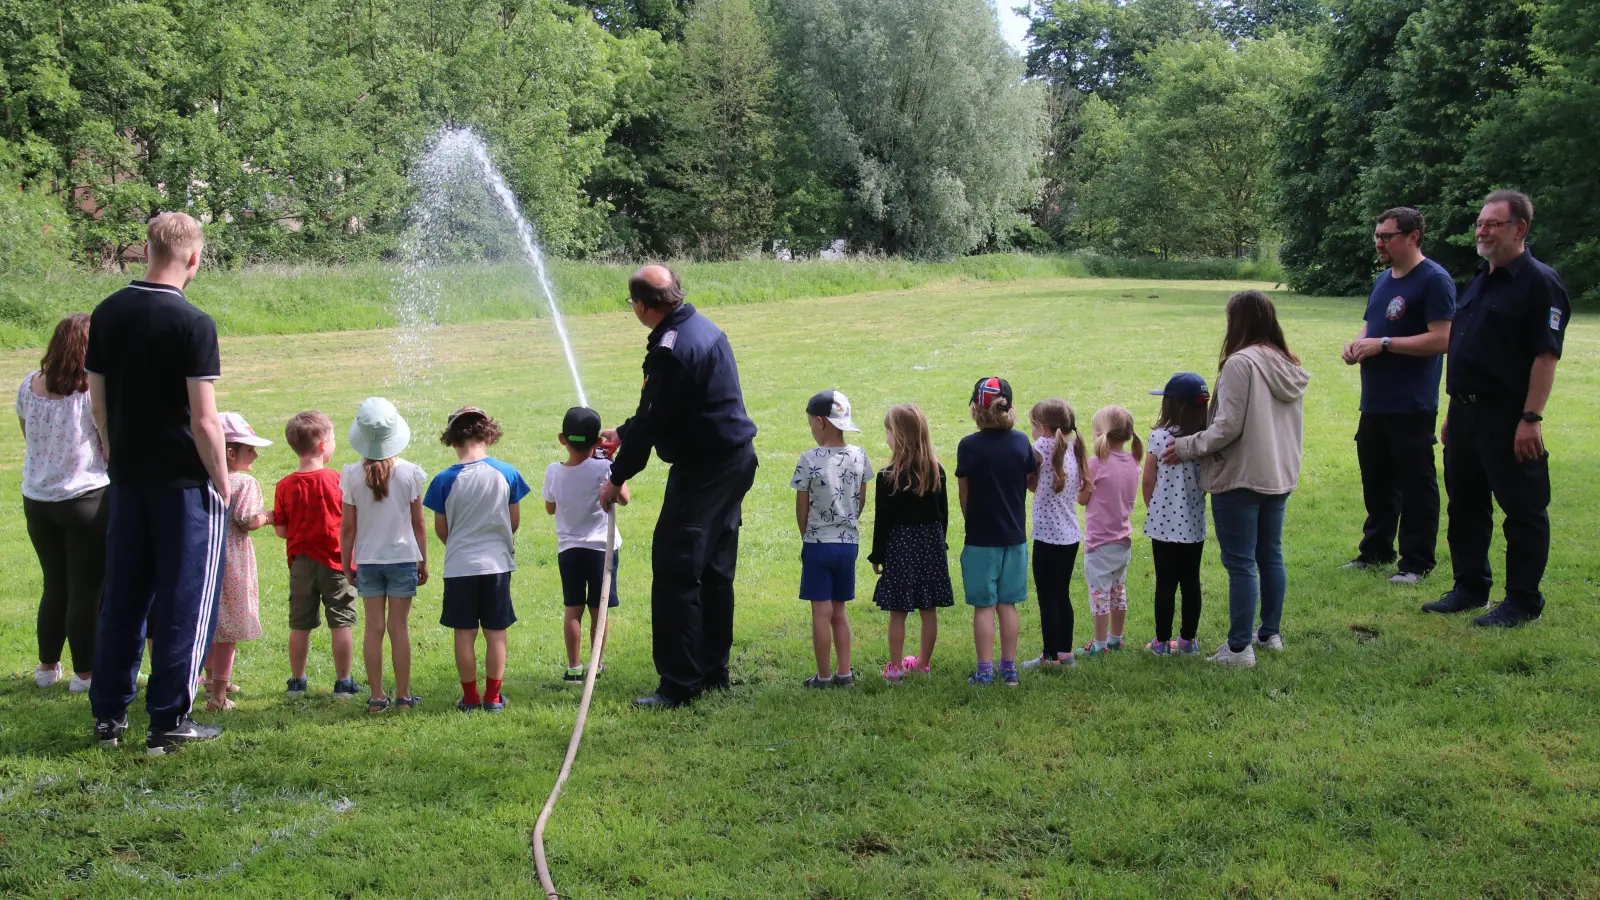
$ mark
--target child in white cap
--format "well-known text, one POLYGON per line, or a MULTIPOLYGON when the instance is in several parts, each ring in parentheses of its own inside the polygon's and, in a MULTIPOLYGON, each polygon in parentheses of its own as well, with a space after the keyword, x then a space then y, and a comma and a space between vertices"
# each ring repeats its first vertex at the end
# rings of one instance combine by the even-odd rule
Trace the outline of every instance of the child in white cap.
POLYGON ((243 416, 235 412, 223 412, 219 417, 225 440, 230 502, 226 526, 223 582, 212 645, 207 661, 209 681, 207 711, 216 712, 232 708, 236 704, 226 695, 238 690, 230 681, 238 642, 259 639, 264 633, 259 620, 259 598, 256 560, 250 533, 268 524, 270 518, 265 509, 260 485, 249 472, 258 456, 257 448, 271 445, 272 441, 259 437, 243 416))
POLYGON ((806 687, 850 686, 855 682, 851 662, 851 636, 844 603, 855 599, 855 572, 859 548, 858 522, 874 472, 863 448, 845 443, 844 433, 861 430, 852 422, 849 399, 838 391, 823 391, 813 396, 805 407, 816 446, 801 454, 790 485, 797 492, 796 517, 803 543, 799 598, 811 602, 816 675, 805 679, 806 687), (830 668, 830 651, 837 650, 837 669, 830 668))

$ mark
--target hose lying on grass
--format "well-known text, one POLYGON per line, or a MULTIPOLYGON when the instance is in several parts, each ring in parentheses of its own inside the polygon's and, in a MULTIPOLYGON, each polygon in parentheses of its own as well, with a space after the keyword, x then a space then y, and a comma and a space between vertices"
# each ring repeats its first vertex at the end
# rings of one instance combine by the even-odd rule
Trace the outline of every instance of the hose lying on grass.
POLYGON ((607 615, 616 546, 616 510, 614 505, 607 513, 607 540, 597 610, 598 619, 591 643, 591 654, 575 724, 559 774, 536 822, 532 835, 532 840, 537 876, 548 900, 557 900, 561 896, 556 889, 550 875, 544 845, 544 829, 552 813, 563 786, 571 771, 578 751, 585 726, 607 632, 607 615))

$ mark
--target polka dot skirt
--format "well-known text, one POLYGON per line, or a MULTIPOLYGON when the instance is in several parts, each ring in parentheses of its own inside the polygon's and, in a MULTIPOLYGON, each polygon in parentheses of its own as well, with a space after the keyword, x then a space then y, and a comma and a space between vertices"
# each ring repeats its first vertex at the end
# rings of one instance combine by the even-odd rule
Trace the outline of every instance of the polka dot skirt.
POLYGON ((940 527, 936 522, 897 527, 890 533, 884 559, 884 572, 877 582, 873 600, 882 610, 903 612, 952 606, 954 602, 945 541, 940 527))

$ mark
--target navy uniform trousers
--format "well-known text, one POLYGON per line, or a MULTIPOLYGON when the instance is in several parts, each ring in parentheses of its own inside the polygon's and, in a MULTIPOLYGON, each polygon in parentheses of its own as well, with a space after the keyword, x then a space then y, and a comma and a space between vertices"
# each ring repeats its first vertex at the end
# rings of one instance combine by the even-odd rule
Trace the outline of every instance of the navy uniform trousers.
POLYGON ((222 583, 227 509, 213 486, 187 488, 127 486, 114 483, 108 489, 109 510, 105 586, 100 615, 90 700, 96 719, 121 719, 137 695, 137 677, 147 637, 151 640, 151 671, 145 695, 152 730, 168 730, 191 711, 199 675, 211 643, 222 583))
POLYGON ((678 703, 692 699, 706 689, 725 686, 729 678, 729 660, 733 638, 734 594, 742 500, 752 487, 758 462, 752 445, 746 445, 726 459, 712 464, 675 463, 670 469, 653 538, 652 630, 654 663, 661 679, 657 693, 678 703))
POLYGON ((1464 597, 1488 602, 1493 581, 1488 556, 1493 526, 1491 496, 1504 512, 1506 600, 1522 610, 1540 612, 1545 602, 1539 588, 1548 560, 1551 536, 1548 508, 1551 495, 1547 453, 1541 458, 1519 463, 1513 445, 1523 406, 1519 400, 1511 403, 1471 402, 1454 397, 1449 405, 1445 465, 1449 523, 1447 536, 1453 561, 1454 590, 1464 597))

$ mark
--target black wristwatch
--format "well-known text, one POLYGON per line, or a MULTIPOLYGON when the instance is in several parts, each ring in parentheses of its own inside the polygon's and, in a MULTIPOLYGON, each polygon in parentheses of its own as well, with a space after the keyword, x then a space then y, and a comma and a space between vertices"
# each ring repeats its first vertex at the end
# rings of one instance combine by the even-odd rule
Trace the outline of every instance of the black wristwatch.
POLYGON ((1542 415, 1531 411, 1524 411, 1521 416, 1522 421, 1529 423, 1540 423, 1543 419, 1542 415))

